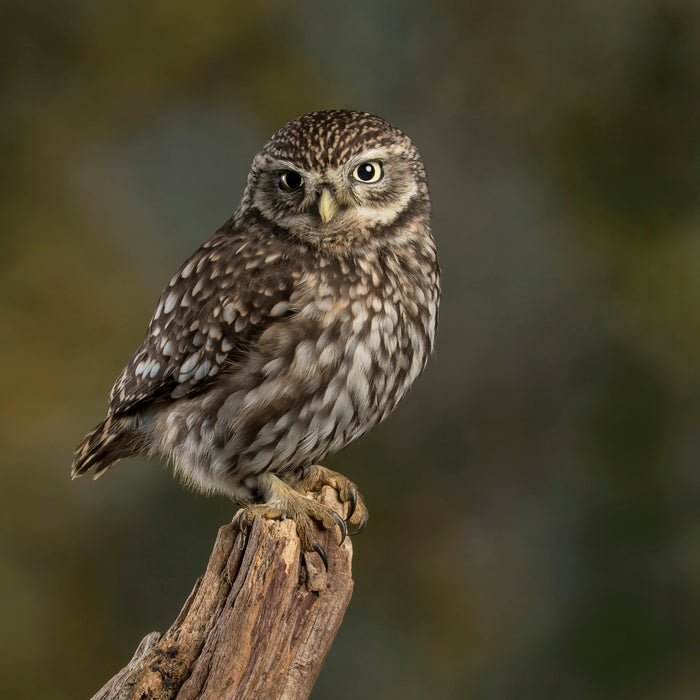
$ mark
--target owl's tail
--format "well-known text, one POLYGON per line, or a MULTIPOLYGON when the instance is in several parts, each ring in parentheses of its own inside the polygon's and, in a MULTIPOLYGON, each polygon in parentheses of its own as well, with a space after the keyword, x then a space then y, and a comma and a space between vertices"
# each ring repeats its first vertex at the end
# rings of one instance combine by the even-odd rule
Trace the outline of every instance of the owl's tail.
POLYGON ((119 460, 132 455, 136 453, 133 428, 135 419, 131 416, 119 416, 111 415, 100 423, 80 441, 75 450, 71 471, 71 477, 75 478, 89 471, 94 470, 93 478, 97 478, 119 460))

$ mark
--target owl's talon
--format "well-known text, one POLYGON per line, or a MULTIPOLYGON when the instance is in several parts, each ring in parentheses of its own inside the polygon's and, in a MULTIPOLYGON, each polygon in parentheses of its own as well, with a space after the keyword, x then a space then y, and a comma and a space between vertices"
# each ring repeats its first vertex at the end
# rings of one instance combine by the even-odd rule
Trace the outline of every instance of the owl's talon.
POLYGON ((352 534, 357 534, 367 526, 368 512, 362 496, 354 483, 342 475, 320 465, 310 465, 305 471, 301 478, 290 482, 294 489, 301 493, 307 491, 320 492, 323 486, 329 486, 337 490, 340 501, 348 505, 348 513, 345 519, 346 523, 359 526, 352 534))
POLYGON ((359 524, 357 528, 351 532, 348 532, 347 535, 351 537, 359 534, 364 531, 367 526, 369 518, 366 512, 359 524))
POLYGON ((270 474, 264 474, 259 477, 259 489, 265 500, 258 503, 247 504, 236 517, 236 522, 242 533, 247 534, 256 515, 269 519, 289 519, 293 521, 304 551, 319 553, 327 570, 329 565, 327 556, 314 534, 314 523, 328 531, 332 530, 337 526, 340 531, 340 545, 344 542, 347 535, 347 526, 342 517, 331 508, 301 493, 281 478, 270 474))
POLYGON ((349 521, 352 517, 357 507, 357 491, 354 489, 350 489, 348 496, 349 500, 348 501, 349 504, 348 511, 346 518, 349 521))
POLYGON ((347 533, 348 537, 353 537, 360 534, 361 533, 366 529, 367 525, 367 521, 365 521, 353 531, 347 533))
POLYGON ((316 543, 313 548, 314 551, 318 553, 324 565, 326 571, 330 570, 329 569, 328 559, 325 551, 320 544, 316 543))
POLYGON ((347 528, 345 522, 339 515, 335 514, 337 524, 340 530, 341 536, 340 540, 339 545, 342 545, 345 540, 347 533, 347 528))

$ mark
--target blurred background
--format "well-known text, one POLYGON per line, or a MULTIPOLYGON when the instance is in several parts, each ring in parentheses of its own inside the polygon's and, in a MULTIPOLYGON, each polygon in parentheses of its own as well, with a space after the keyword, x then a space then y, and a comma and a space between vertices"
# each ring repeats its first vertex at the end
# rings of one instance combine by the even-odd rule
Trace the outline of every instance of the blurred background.
POLYGON ((0 506, 0 673, 5 698, 87 698, 127 661, 145 633, 168 628, 206 563, 217 530, 235 511, 230 501, 189 494, 157 462, 127 461, 98 481, 68 479, 73 446, 104 414, 110 385, 142 338, 159 293, 179 264, 235 211, 253 155, 278 127, 297 115, 320 108, 347 107, 378 113, 408 132, 425 157, 434 202, 434 229, 443 265, 443 301, 436 353, 415 389, 385 424, 326 463, 359 483, 373 516, 367 533, 355 540, 355 594, 312 699, 549 698, 692 699, 700 696, 700 7, 696 0, 400 1, 198 2, 4 1, 0 20, 0 288, 2 368, 0 506))

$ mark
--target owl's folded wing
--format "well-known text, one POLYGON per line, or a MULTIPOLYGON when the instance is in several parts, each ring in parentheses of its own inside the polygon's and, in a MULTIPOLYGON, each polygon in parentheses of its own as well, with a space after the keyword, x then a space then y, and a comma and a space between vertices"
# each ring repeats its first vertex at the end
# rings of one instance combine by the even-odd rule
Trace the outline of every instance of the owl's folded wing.
POLYGON ((248 349, 265 329, 291 313, 289 301, 297 277, 292 273, 289 259, 273 240, 261 244, 255 238, 232 230, 229 225, 210 238, 180 269, 163 292, 151 321, 144 341, 116 380, 110 395, 110 414, 128 411, 143 403, 195 394, 205 389, 225 368, 228 372, 244 357, 248 349))

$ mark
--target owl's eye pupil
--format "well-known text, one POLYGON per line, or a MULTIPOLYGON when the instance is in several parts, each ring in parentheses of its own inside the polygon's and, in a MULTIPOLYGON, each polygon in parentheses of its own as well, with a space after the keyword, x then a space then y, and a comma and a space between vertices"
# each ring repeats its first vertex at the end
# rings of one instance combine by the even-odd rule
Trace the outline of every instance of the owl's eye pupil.
POLYGON ((368 161, 357 165, 353 171, 353 177, 357 180, 366 183, 373 183, 378 181, 382 176, 382 168, 379 162, 375 161, 368 161))
POLYGON ((370 163, 366 163, 361 165, 358 169, 358 176, 361 180, 365 181, 369 181, 374 177, 375 171, 374 166, 370 163))
POLYGON ((278 186, 285 191, 292 191, 298 189, 302 184, 302 177, 297 172, 290 170, 281 172, 278 186))

